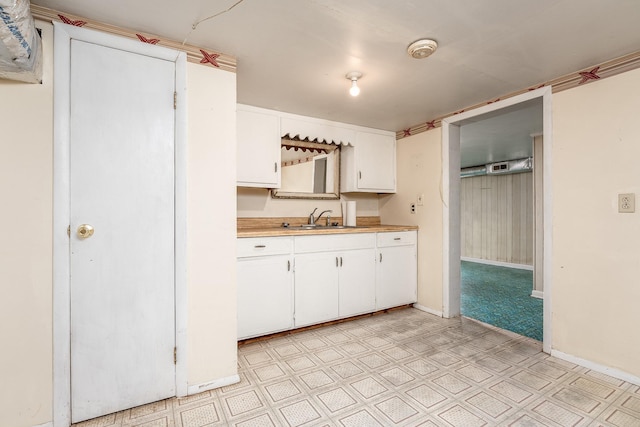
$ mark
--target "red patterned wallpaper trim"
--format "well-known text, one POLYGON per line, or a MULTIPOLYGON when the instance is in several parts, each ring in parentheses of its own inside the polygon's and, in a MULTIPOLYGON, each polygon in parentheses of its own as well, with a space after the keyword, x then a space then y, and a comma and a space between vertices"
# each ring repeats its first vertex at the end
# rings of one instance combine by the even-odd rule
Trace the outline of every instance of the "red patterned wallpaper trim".
POLYGON ((137 40, 144 43, 155 44, 180 51, 184 51, 187 55, 187 61, 194 63, 201 63, 206 66, 214 66, 227 71, 236 72, 237 61, 235 57, 223 53, 213 52, 209 49, 202 47, 198 47, 191 45, 184 45, 180 42, 169 40, 164 40, 154 35, 143 35, 135 31, 79 17, 37 5, 31 4, 30 8, 34 18, 48 22, 59 21, 72 25, 88 28, 137 40), (203 50, 208 56, 207 61, 203 62, 204 57, 203 50))
POLYGON ((552 86, 552 93, 555 93, 589 83, 596 80, 613 76, 635 69, 640 68, 640 51, 632 54, 611 60, 585 70, 580 71, 573 73, 515 92, 451 113, 447 114, 396 132, 396 139, 401 139, 411 135, 415 135, 441 126, 441 121, 446 118, 467 111, 471 110, 530 91, 538 89, 547 86, 552 86))

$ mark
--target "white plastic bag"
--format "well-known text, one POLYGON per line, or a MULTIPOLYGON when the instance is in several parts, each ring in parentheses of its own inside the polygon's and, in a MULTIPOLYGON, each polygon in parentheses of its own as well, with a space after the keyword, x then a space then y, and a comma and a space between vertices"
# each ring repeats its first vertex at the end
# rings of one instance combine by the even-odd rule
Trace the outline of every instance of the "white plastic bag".
POLYGON ((42 45, 40 36, 36 29, 30 10, 29 0, 0 0, 0 78, 7 78, 30 82, 40 82, 42 75, 41 63, 42 59, 42 45))

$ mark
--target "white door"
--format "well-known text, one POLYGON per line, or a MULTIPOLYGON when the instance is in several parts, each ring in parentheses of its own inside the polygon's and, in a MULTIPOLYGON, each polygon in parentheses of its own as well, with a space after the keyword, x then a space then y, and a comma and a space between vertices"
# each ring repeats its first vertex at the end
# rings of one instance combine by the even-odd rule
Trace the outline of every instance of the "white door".
POLYGON ((175 63, 81 41, 73 40, 71 44, 70 178, 71 362, 71 410, 73 423, 175 395, 174 212, 174 119, 175 63), (83 223, 95 228, 92 236, 82 239, 77 231, 83 223))
POLYGON ((293 281, 291 257, 287 255, 272 256, 251 258, 238 258, 237 281, 237 305, 238 339, 246 338, 291 329, 293 325, 293 281))
POLYGON ((347 251, 343 252, 340 258, 339 299, 339 313, 340 317, 352 316, 364 313, 375 311, 375 250, 373 249, 367 249, 347 251))
POLYGON ((251 187, 280 188, 280 174, 281 142, 279 117, 256 112, 237 110, 237 181, 239 185, 251 187))
POLYGON ((334 252, 324 252, 295 255, 295 316, 294 327, 300 327, 336 319, 339 315, 338 275, 339 261, 339 254, 334 252))
POLYGON ((358 169, 358 188, 362 190, 374 190, 395 192, 395 140, 393 136, 382 135, 366 132, 358 132, 356 152, 358 169))
POLYGON ((413 303, 417 301, 417 285, 416 246, 397 246, 379 248, 377 275, 376 306, 377 310, 413 303))

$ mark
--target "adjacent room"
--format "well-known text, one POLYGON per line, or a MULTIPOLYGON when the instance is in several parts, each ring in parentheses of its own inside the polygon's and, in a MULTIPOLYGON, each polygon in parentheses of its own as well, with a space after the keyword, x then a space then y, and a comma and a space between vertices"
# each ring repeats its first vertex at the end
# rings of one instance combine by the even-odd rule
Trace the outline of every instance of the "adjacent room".
POLYGON ((543 124, 541 99, 536 99, 461 126, 461 182, 460 186, 461 246, 461 314, 468 317, 541 341, 543 337, 542 259, 535 258, 536 248, 541 249, 543 245, 541 229, 542 205, 542 138, 543 124), (534 287, 534 275, 538 281, 534 287))

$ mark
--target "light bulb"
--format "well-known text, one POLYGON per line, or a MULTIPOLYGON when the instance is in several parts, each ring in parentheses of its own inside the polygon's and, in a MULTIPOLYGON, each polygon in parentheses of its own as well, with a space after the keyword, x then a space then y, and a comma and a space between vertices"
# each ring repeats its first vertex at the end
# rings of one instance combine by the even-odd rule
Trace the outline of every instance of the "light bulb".
POLYGON ((354 97, 358 96, 360 92, 360 89, 357 84, 357 80, 362 77, 362 73, 361 73, 357 71, 353 71, 348 73, 347 73, 345 77, 349 80, 350 80, 352 84, 350 89, 349 90, 350 95, 354 97))
POLYGON ((360 89, 357 84, 357 80, 353 79, 355 80, 352 80, 352 85, 350 89, 349 90, 350 95, 354 97, 359 95, 360 91, 360 89))

